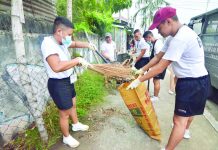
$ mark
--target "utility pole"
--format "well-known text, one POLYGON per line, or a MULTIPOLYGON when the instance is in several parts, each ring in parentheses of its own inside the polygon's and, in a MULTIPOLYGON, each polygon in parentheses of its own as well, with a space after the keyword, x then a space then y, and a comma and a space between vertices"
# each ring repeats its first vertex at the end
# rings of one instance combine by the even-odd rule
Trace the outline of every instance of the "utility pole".
POLYGON ((72 20, 72 0, 67 0, 67 17, 71 22, 72 20))

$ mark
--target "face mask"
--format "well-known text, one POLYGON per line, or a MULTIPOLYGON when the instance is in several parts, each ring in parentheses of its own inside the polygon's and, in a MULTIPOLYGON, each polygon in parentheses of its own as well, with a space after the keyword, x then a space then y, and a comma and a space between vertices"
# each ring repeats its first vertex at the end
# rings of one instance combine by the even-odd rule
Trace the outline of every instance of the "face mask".
POLYGON ((64 38, 62 38, 62 44, 66 47, 68 48, 72 43, 71 36, 67 36, 64 38))

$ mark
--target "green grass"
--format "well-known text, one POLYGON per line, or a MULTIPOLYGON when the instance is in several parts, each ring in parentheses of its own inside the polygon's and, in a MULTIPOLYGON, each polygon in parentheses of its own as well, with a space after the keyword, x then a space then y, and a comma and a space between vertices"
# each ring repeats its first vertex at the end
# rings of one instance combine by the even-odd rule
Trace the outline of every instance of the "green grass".
MULTIPOLYGON (((6 145, 5 149, 30 149, 43 150, 47 149, 57 142, 60 137, 62 136, 59 125, 59 121, 58 110, 53 102, 51 102, 53 101, 49 102, 43 115, 44 120, 45 124, 49 137, 49 139, 48 144, 43 144, 43 142, 41 141, 39 133, 37 128, 29 129, 28 129, 23 133, 19 134, 19 135, 16 139, 12 141, 7 145, 6 145)), ((77 110, 79 118, 80 119, 84 119, 88 113, 91 107, 100 103, 103 101, 103 97, 107 94, 107 90, 104 85, 104 77, 94 72, 90 71, 86 71, 80 76, 79 77, 77 83, 76 81, 75 87, 77 95, 77 110)))

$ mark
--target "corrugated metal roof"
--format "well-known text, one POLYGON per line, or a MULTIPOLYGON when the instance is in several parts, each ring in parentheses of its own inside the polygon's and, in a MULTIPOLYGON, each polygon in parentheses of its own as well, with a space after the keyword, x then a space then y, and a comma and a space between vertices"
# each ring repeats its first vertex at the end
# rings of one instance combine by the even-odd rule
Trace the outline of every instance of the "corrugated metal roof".
MULTIPOLYGON (((56 14, 55 4, 54 4, 53 0, 23 0, 23 4, 24 8, 25 16, 31 16, 38 19, 41 19, 53 22, 54 18, 55 18, 56 14)), ((11 0, 1 0, 0 3, 0 12, 6 13, 10 13, 11 9, 11 0)))

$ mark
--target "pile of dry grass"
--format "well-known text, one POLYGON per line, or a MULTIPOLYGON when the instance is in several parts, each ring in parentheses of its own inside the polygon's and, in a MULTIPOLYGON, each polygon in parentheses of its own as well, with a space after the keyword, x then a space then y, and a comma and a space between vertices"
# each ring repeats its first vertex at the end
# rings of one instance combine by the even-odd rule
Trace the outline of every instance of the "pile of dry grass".
POLYGON ((130 80, 134 79, 134 77, 131 72, 132 72, 130 67, 124 67, 123 65, 119 64, 93 64, 92 67, 88 68, 90 69, 97 72, 102 74, 108 77, 110 77, 114 78, 118 80, 130 80))

